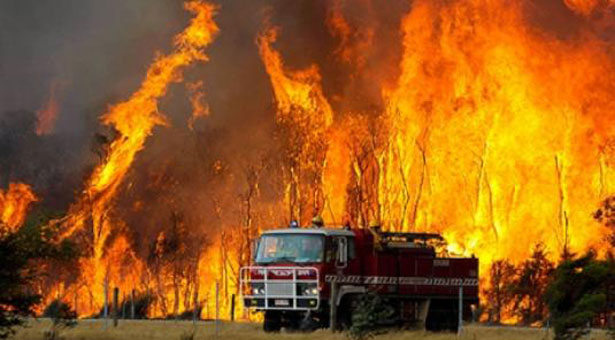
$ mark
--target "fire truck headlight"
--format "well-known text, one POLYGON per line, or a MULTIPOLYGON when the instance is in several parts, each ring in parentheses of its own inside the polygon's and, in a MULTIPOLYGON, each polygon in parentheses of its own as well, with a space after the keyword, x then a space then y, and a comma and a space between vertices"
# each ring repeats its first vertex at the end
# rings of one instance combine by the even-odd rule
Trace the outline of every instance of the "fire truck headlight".
POLYGON ((314 286, 311 287, 309 286, 305 288, 303 292, 303 295, 311 295, 313 296, 318 295, 318 288, 314 286))
POLYGON ((255 284, 252 288, 252 291, 253 295, 263 295, 265 294, 265 290, 264 286, 257 286, 255 284))

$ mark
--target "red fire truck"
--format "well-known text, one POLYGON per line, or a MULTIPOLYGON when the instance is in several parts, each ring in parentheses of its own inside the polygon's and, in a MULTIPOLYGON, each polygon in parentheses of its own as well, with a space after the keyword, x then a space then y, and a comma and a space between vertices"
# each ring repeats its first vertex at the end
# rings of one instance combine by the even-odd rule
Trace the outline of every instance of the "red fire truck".
POLYGON ((319 327, 329 327, 330 323, 345 327, 350 326, 352 313, 358 302, 366 294, 376 294, 396 312, 391 320, 382 320, 408 325, 412 324, 432 330, 457 329, 460 314, 465 319, 471 319, 473 307, 478 306, 478 258, 437 257, 433 243, 443 240, 439 234, 382 232, 379 228, 356 229, 344 228, 290 228, 265 231, 260 237, 254 256, 254 265, 241 268, 240 277, 244 306, 264 313, 264 330, 268 332, 278 331, 283 327, 287 329, 313 329, 319 327))

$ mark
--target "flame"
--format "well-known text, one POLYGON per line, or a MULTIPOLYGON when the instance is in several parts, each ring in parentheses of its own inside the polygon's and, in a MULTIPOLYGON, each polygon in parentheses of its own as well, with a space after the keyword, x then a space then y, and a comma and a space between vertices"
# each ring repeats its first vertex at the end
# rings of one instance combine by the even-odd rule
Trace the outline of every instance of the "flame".
POLYGON ((285 199, 286 205, 291 207, 291 218, 301 221, 309 220, 314 213, 323 210, 322 194, 320 190, 322 181, 322 169, 325 163, 324 156, 326 149, 326 133, 333 121, 333 111, 322 90, 320 83, 321 77, 318 67, 314 65, 302 70, 291 70, 285 67, 280 54, 270 46, 277 40, 279 29, 268 27, 259 36, 257 41, 261 58, 271 82, 277 108, 277 121, 287 129, 288 154, 287 175, 289 179, 285 192, 285 199))
POLYGON ((276 42, 279 29, 269 27, 258 38, 259 51, 272 85, 278 110, 278 119, 283 119, 292 114, 303 114, 293 109, 297 107, 303 110, 304 117, 290 117, 294 119, 307 119, 314 120, 318 126, 325 128, 331 124, 333 116, 332 110, 328 102, 323 93, 320 83, 321 77, 317 66, 313 65, 303 70, 290 70, 286 69, 282 60, 280 53, 273 49, 271 45, 276 42))
MULTIPOLYGON (((475 253, 482 260, 482 273, 493 260, 501 258, 522 259, 529 255, 532 244, 544 242, 555 260, 567 245, 577 252, 602 242, 601 232, 587 232, 587 228, 593 228, 590 212, 613 182, 609 175, 600 174, 599 132, 609 130, 593 124, 592 119, 606 116, 609 105, 592 90, 592 83, 605 84, 604 75, 609 64, 606 55, 591 41, 582 46, 568 44, 525 29, 520 6, 503 9, 501 4, 483 1, 442 3, 429 1, 416 1, 402 24, 404 52, 397 86, 384 92, 388 103, 386 116, 390 129, 389 145, 385 155, 386 163, 380 192, 389 193, 379 198, 386 218, 404 230, 430 230, 443 232, 451 244, 450 249, 463 254, 475 253)), ((606 89, 600 94, 610 97, 606 89)))
MULTIPOLYGON (((334 53, 344 63, 353 65, 357 74, 365 71, 365 67, 367 63, 367 55, 370 51, 370 47, 373 43, 375 33, 373 28, 367 25, 363 25, 353 28, 342 12, 344 3, 340 0, 333 1, 332 7, 327 16, 326 24, 333 37, 337 38, 339 42, 338 46, 334 53)), ((369 14, 373 9, 369 1, 356 1, 351 4, 359 8, 369 14)))
MULTIPOLYGON (((277 106, 278 119, 292 119, 297 126, 302 121, 291 107, 307 107, 311 119, 321 122, 315 126, 326 128, 325 166, 319 169, 325 195, 334 197, 335 220, 340 221, 341 208, 357 225, 366 225, 368 218, 383 221, 389 230, 441 232, 447 240, 449 253, 460 255, 477 255, 481 260, 481 272, 488 276, 488 267, 494 260, 508 258, 515 262, 527 258, 536 243, 544 243, 553 261, 565 250, 579 252, 603 244, 604 230, 592 220, 591 213, 602 199, 614 190, 612 151, 614 130, 609 122, 613 117, 614 67, 607 44, 581 26, 578 40, 564 40, 546 31, 531 27, 523 4, 486 1, 444 1, 416 0, 401 24, 402 50, 396 84, 381 83, 384 110, 376 120, 342 109, 334 115, 326 98, 319 99, 321 75, 309 77, 285 69, 281 54, 271 48, 279 31, 268 28, 258 39, 261 57, 270 79, 277 106), (382 131, 368 131, 372 126, 383 126, 382 131)), ((341 43, 336 53, 343 62, 353 64, 357 73, 365 69, 363 59, 353 56, 349 40, 355 29, 344 18, 338 8, 328 18, 329 28, 341 43)), ((600 1, 569 0, 565 4, 578 13, 587 15, 612 4, 600 1)), ((305 145, 315 142, 319 137, 309 135, 305 145)), ((358 48, 367 55, 369 46, 358 48)))
POLYGON ((57 93, 60 89, 61 83, 57 81, 53 81, 50 86, 49 95, 45 103, 36 113, 37 117, 36 130, 36 134, 40 136, 47 135, 52 133, 56 122, 59 111, 59 106, 57 97, 57 93))
POLYGON ((186 86, 190 94, 190 100, 192 107, 192 116, 189 120, 188 125, 191 130, 194 128, 195 121, 199 118, 207 117, 209 114, 209 109, 208 105, 204 101, 205 94, 203 89, 204 83, 201 81, 192 83, 188 83, 186 86))
POLYGON ((593 13, 598 9, 604 9, 611 6, 615 5, 615 1, 611 0, 564 0, 564 3, 571 9, 582 15, 587 16, 591 15, 593 13))
POLYGON ((166 55, 158 55, 147 71, 146 76, 139 88, 128 100, 112 106, 101 118, 102 122, 115 128, 118 135, 107 148, 102 162, 93 172, 79 201, 71 206, 66 218, 57 222, 66 226, 62 238, 68 237, 87 227, 92 227, 92 255, 81 263, 82 268, 80 282, 67 290, 65 294, 73 294, 89 296, 89 304, 79 306, 81 313, 92 313, 98 311, 104 299, 104 282, 111 282, 109 287, 122 287, 124 291, 134 289, 143 273, 143 264, 131 251, 131 246, 125 237, 121 235, 122 222, 113 220, 110 213, 112 202, 117 193, 119 187, 134 161, 136 154, 143 149, 146 140, 156 126, 167 125, 166 118, 158 111, 158 102, 166 93, 170 84, 182 81, 183 70, 198 61, 208 61, 203 49, 213 41, 219 30, 213 19, 217 7, 203 1, 189 1, 184 4, 185 9, 194 14, 188 27, 174 39, 174 50, 166 55), (127 275, 123 271, 127 268, 131 268, 127 275), (121 236, 110 238, 119 232, 121 236), (113 254, 122 254, 120 259, 113 254))
POLYGON ((187 29, 175 38, 175 50, 171 54, 159 56, 149 68, 145 78, 140 87, 129 100, 112 106, 101 118, 102 122, 115 128, 120 135, 109 145, 109 151, 101 165, 96 168, 87 183, 85 194, 70 212, 70 227, 64 234, 69 235, 82 226, 91 209, 92 218, 96 224, 107 209, 112 198, 116 195, 117 189, 131 166, 137 153, 143 148, 145 141, 156 125, 167 125, 165 117, 158 112, 158 100, 166 94, 169 84, 181 81, 183 69, 197 61, 206 61, 207 58, 202 49, 211 43, 219 29, 213 21, 215 6, 199 1, 192 1, 185 4, 185 9, 196 14, 187 29))
POLYGON ((25 221, 29 206, 34 202, 38 201, 37 197, 28 185, 21 183, 10 183, 7 191, 0 190, 0 231, 5 232, 15 232, 25 221))

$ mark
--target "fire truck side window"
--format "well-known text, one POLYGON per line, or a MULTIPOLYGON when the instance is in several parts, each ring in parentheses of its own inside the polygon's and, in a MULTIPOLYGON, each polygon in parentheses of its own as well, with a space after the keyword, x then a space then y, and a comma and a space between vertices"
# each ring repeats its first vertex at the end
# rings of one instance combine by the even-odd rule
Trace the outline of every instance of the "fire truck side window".
MULTIPOLYGON (((338 251, 338 244, 334 238, 327 239, 326 252, 325 261, 329 263, 331 262, 335 262, 338 251)), ((347 237, 348 255, 348 259, 351 260, 356 258, 356 250, 355 241, 354 237, 347 237)))

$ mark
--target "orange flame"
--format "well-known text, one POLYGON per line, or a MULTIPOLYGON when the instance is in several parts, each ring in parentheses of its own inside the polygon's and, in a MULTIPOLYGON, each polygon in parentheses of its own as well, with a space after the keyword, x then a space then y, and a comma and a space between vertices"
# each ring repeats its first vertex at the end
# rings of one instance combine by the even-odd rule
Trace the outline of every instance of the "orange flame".
MULTIPOLYGON (((612 126, 614 69, 611 57, 604 44, 588 35, 573 43, 530 28, 522 5, 485 1, 447 1, 416 0, 402 22, 403 50, 397 83, 392 86, 381 84, 385 109, 377 124, 385 126, 383 133, 367 133, 358 148, 372 153, 365 168, 349 146, 349 137, 357 139, 360 133, 344 133, 359 125, 365 130, 374 122, 367 119, 341 119, 335 123, 336 134, 331 128, 333 114, 326 98, 319 98, 320 76, 307 77, 285 70, 280 53, 270 48, 279 31, 270 28, 258 38, 260 53, 271 81, 280 120, 294 113, 292 106, 310 107, 311 120, 326 112, 327 148, 326 164, 348 162, 352 169, 343 166, 325 167, 324 191, 346 197, 346 213, 355 199, 365 210, 359 220, 364 225, 367 219, 380 219, 392 229, 441 232, 447 238, 450 253, 480 256, 483 274, 494 259, 522 259, 528 256, 534 244, 544 242, 553 260, 566 248, 575 253, 602 244, 604 232, 591 218, 591 213, 604 196, 613 192, 615 183, 612 168, 612 126), (348 189, 358 188, 354 197, 347 196, 340 184, 348 189)), ((334 11, 329 18, 330 29, 340 37, 340 44, 346 45, 353 31, 341 14, 334 11)), ((605 5, 603 1, 569 0, 566 5, 585 15, 605 5)), ((357 70, 363 67, 359 59, 354 58, 357 70)), ((340 112, 341 118, 353 112, 340 112)), ((344 62, 352 59, 341 54, 344 62)))
POLYGON ((170 84, 181 81, 183 69, 198 61, 208 61, 203 49, 212 42, 219 30, 213 19, 216 7, 208 3, 200 1, 190 1, 185 3, 184 8, 195 15, 186 29, 174 39, 175 48, 170 54, 158 56, 148 70, 145 78, 138 89, 127 101, 111 106, 101 119, 104 124, 113 126, 119 135, 109 146, 102 162, 95 170, 87 182, 83 195, 77 203, 71 206, 67 217, 61 221, 55 221, 66 226, 61 237, 67 237, 91 224, 92 232, 92 256, 82 261, 82 278, 73 288, 73 294, 90 296, 89 303, 79 305, 80 313, 93 313, 100 307, 104 299, 103 282, 110 282, 110 287, 121 287, 123 291, 130 291, 139 281, 139 275, 144 274, 142 262, 131 253, 128 241, 122 235, 109 239, 113 232, 122 230, 122 222, 111 220, 109 213, 112 201, 119 187, 134 161, 136 154, 143 149, 145 141, 156 125, 167 125, 166 119, 158 110, 158 102, 166 93, 170 84), (133 269, 128 273, 122 272, 127 268, 133 269), (123 254, 118 259, 114 254, 123 254), (118 250, 113 253, 110 248, 118 250))
POLYGON ((601 8, 603 9, 607 7, 615 5, 615 1, 611 0, 564 0, 564 3, 571 9, 585 16, 589 16, 596 10, 601 8))
MULTIPOLYGON (((328 14, 326 23, 332 35, 339 40, 338 48, 333 52, 337 57, 345 63, 354 65, 356 72, 363 72, 367 61, 366 56, 370 50, 370 46, 373 44, 374 32, 373 28, 366 25, 362 25, 354 29, 347 20, 342 12, 343 2, 339 0, 333 2, 332 8, 328 14)), ((354 1, 351 6, 356 6, 368 12, 372 9, 369 3, 364 4, 354 1)))
POLYGON ((321 77, 317 66, 313 65, 305 70, 296 70, 292 71, 285 68, 281 55, 270 46, 277 41, 278 29, 274 28, 267 28, 258 38, 259 50, 267 72, 270 78, 278 108, 278 119, 285 119, 289 115, 298 113, 292 109, 299 107, 306 117, 299 117, 295 119, 302 119, 315 120, 318 126, 325 128, 332 124, 333 113, 329 104, 322 91, 320 84, 321 77))
POLYGON ((44 105, 36 112, 37 116, 36 133, 39 136, 51 134, 53 131, 57 118, 59 111, 59 106, 57 97, 57 93, 60 89, 61 83, 57 81, 53 81, 50 86, 49 95, 44 105))
POLYGON ((119 185, 134 161, 136 153, 142 149, 146 139, 156 125, 166 125, 166 119, 158 112, 158 100, 165 95, 169 85, 182 80, 182 70, 196 61, 206 61, 207 58, 202 49, 211 43, 219 29, 213 21, 215 9, 213 5, 199 1, 192 1, 185 4, 185 8, 196 15, 184 32, 175 37, 175 51, 169 55, 159 56, 149 68, 146 77, 140 87, 129 100, 112 106, 109 111, 102 116, 102 123, 114 126, 120 136, 113 141, 102 164, 95 169, 87 184, 86 194, 77 205, 73 207, 70 216, 73 220, 65 234, 69 235, 76 230, 83 227, 83 223, 92 206, 93 220, 97 223, 98 218, 102 217, 110 201, 115 195, 119 185))
POLYGON ((326 132, 333 120, 333 111, 323 92, 320 84, 321 76, 317 66, 313 65, 303 70, 290 70, 284 66, 280 53, 273 49, 271 45, 277 40, 278 28, 267 27, 259 36, 257 40, 262 61, 270 78, 277 107, 277 121, 282 124, 286 124, 291 135, 288 139, 291 164, 287 164, 287 175, 289 180, 285 190, 285 206, 291 206, 291 218, 301 221, 308 220, 314 211, 323 210, 322 194, 320 191, 322 179, 321 170, 325 163, 324 152, 326 152, 326 132))
POLYGON ((32 190, 28 185, 21 183, 10 183, 7 191, 0 190, 0 230, 3 232, 14 232, 25 222, 27 210, 32 203, 37 201, 38 199, 32 190))
POLYGON ((204 99, 205 95, 203 88, 204 84, 201 80, 197 82, 185 84, 190 94, 190 101, 192 105, 192 116, 189 120, 188 125, 191 130, 193 129, 195 121, 199 118, 203 118, 209 115, 209 108, 204 99))

